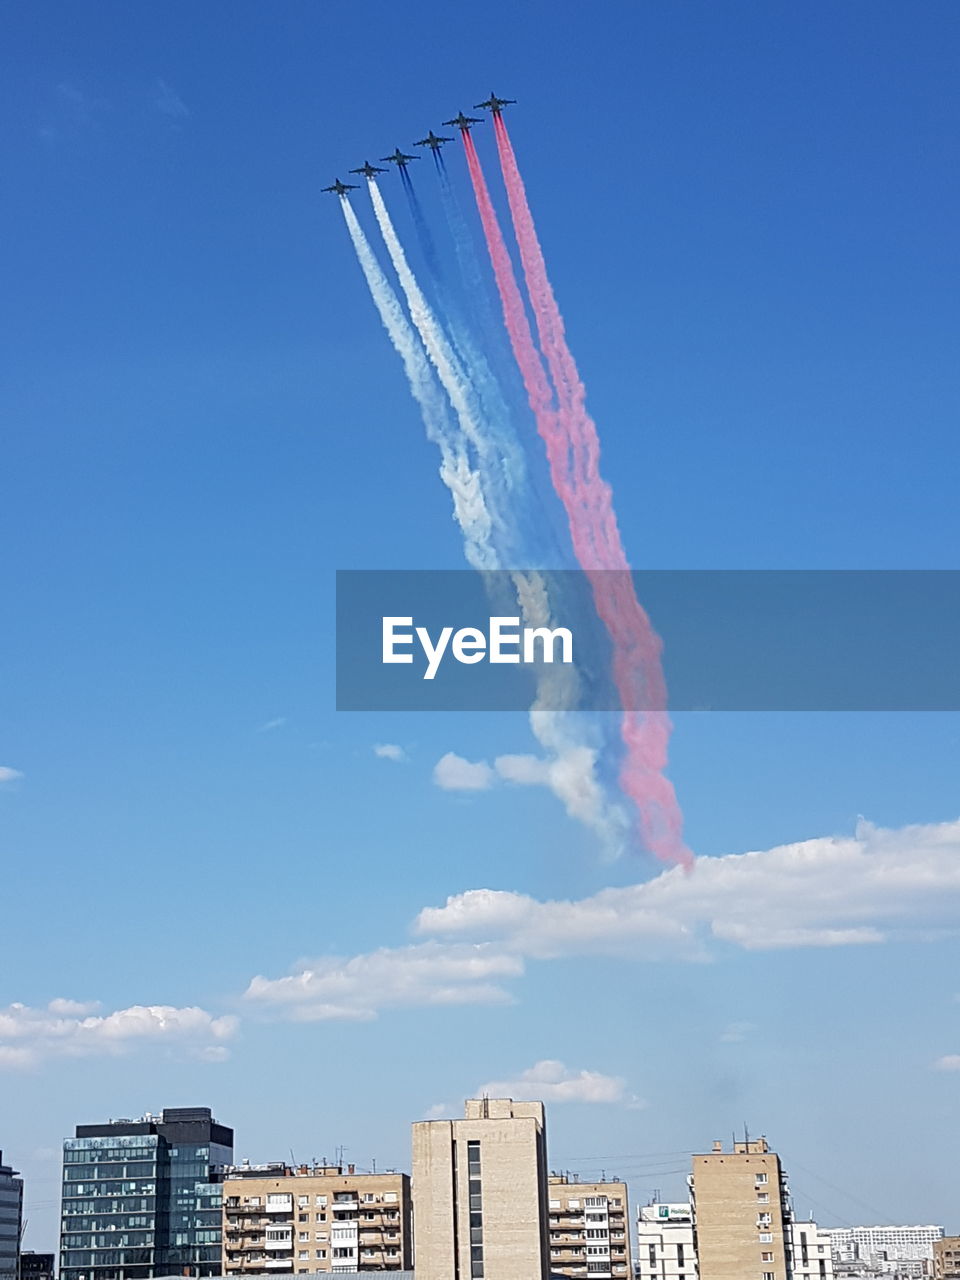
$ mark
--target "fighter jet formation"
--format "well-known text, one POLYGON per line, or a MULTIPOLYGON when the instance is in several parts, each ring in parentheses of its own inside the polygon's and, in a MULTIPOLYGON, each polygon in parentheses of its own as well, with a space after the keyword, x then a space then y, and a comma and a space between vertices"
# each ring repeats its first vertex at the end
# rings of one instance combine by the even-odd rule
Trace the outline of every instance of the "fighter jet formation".
MULTIPOLYGON (((453 140, 448 136, 438 135, 431 129, 426 136, 412 144, 418 147, 428 148, 441 164, 440 151, 444 144, 453 140)), ((476 125, 484 122, 484 117, 469 117, 461 110, 456 116, 443 122, 444 127, 458 128, 463 133, 467 133, 476 125)), ((476 109, 482 109, 490 112, 492 116, 500 116, 504 107, 515 104, 516 100, 501 98, 492 92, 488 100, 474 105, 476 109)), ((396 165, 401 172, 405 172, 407 165, 421 156, 403 153, 398 146, 393 153, 380 158, 383 163, 396 165)), ((370 180, 387 171, 366 161, 362 165, 349 171, 370 180)), ((344 196, 351 190, 357 189, 355 185, 337 181, 321 190, 344 196)))

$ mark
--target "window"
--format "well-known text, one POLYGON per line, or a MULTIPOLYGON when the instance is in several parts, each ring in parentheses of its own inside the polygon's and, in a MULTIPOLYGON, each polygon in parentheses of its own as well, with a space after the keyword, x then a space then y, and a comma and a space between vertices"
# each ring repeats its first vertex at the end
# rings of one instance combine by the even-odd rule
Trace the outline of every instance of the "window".
POLYGON ((755 1176, 757 1184, 766 1184, 768 1181, 768 1176, 766 1172, 757 1172, 755 1176))
POLYGON ((772 1233, 768 1232, 761 1232, 759 1236, 759 1241, 762 1243, 772 1243, 772 1233))
POLYGON ((298 1232, 298 1242, 307 1242, 309 1239, 309 1232, 298 1232))
POLYGON ((762 1280, 775 1280, 774 1272, 766 1271, 762 1273, 762 1280))
POLYGON ((298 1207, 306 1207, 309 1203, 309 1196, 305 1195, 300 1195, 302 1196, 298 1196, 298 1207))
POLYGON ((315 1205, 318 1207, 326 1207, 327 1203, 327 1195, 317 1195, 315 1198, 315 1205))
POLYGON ((773 1262, 773 1255, 772 1251, 763 1251, 761 1254, 761 1262, 773 1262))

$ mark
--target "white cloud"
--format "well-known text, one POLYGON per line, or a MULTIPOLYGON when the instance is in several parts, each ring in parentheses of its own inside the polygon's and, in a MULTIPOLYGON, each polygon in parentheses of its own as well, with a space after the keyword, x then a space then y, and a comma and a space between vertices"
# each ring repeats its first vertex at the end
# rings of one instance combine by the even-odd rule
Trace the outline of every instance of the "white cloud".
POLYGON ((0 766, 0 785, 15 782, 23 778, 23 773, 16 769, 6 766, 0 766))
POLYGON ((562 1061, 544 1059, 509 1079, 489 1082, 479 1087, 474 1096, 506 1097, 540 1100, 551 1103, 573 1102, 594 1103, 619 1103, 625 1101, 625 1082, 621 1077, 609 1076, 596 1071, 568 1069, 562 1061))
POLYGON ((238 1020, 230 1016, 216 1017, 198 1007, 133 1006, 103 1015, 91 1013, 99 1005, 57 998, 43 1008, 32 1008, 17 1002, 0 1011, 0 1065, 27 1066, 47 1056, 113 1054, 132 1048, 140 1041, 182 1043, 188 1048, 200 1049, 212 1045, 222 1048, 236 1031, 238 1020))
POLYGON ((403 747, 397 744, 387 743, 373 745, 373 753, 379 758, 385 759, 396 762, 405 762, 408 758, 407 754, 403 747))
POLYGON ((934 1064, 935 1069, 943 1071, 960 1071, 960 1054, 953 1054, 940 1057, 934 1064))
POLYGON ((155 85, 154 104, 159 112, 174 120, 183 120, 189 117, 190 112, 180 96, 172 86, 163 79, 158 78, 155 85))
POLYGON ((450 1118, 452 1109, 445 1103, 441 1102, 431 1105, 425 1112, 422 1118, 427 1121, 432 1120, 450 1118))
POLYGON ((260 733, 264 733, 271 732, 286 725, 287 721, 287 717, 283 716, 279 716, 271 719, 260 725, 255 732, 260 733))
POLYGON ((639 956, 670 954, 705 959, 721 942, 747 949, 858 945, 882 942, 907 930, 954 927, 960 895, 960 823, 956 822, 883 831, 861 821, 854 836, 818 838, 765 851, 697 859, 692 872, 675 867, 642 884, 607 889, 580 901, 540 901, 512 891, 477 889, 449 898, 444 907, 423 909, 415 925, 420 934, 482 938, 513 953, 544 957, 591 953, 639 956))
POLYGON ((485 762, 472 762, 452 752, 448 752, 434 765, 433 778, 436 785, 445 790, 479 791, 489 789, 495 781, 494 770, 485 762))
POLYGON ((746 1040, 755 1028, 754 1024, 748 1021, 735 1021, 728 1024, 721 1033, 719 1039, 721 1043, 741 1043, 746 1040))
POLYGON ((283 1010, 291 1018, 302 1021, 342 1019, 365 1020, 375 1017, 380 1009, 406 1006, 508 1003, 512 998, 498 981, 523 974, 523 960, 482 944, 446 944, 428 942, 391 949, 385 948, 348 958, 327 957, 312 962, 292 975, 275 979, 258 976, 251 981, 244 998, 283 1010))

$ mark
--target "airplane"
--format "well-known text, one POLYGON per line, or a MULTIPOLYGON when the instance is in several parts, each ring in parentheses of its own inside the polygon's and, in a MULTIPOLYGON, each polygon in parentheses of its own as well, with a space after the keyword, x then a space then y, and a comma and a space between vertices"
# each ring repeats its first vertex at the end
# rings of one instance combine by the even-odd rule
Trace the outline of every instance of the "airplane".
POLYGON ((421 146, 428 146, 435 152, 439 150, 442 145, 452 140, 448 137, 438 136, 431 130, 425 138, 414 143, 414 145, 421 146))
POLYGON ((452 120, 444 120, 444 125, 451 128, 458 129, 462 129, 464 133, 469 133, 472 125, 479 124, 483 124, 483 118, 478 119, 476 116, 465 116, 461 110, 459 116, 454 116, 452 120))
POLYGON ((386 169, 373 166, 369 161, 365 161, 363 166, 350 170, 350 173, 359 174, 365 177, 369 180, 374 178, 374 176, 388 171, 386 169))
POLYGON ((500 98, 491 92, 490 98, 486 101, 475 105, 475 109, 488 109, 496 116, 500 115, 504 106, 516 104, 516 100, 500 98))
POLYGON ((360 189, 354 184, 346 184, 337 179, 332 185, 322 189, 323 192, 335 192, 338 196, 343 197, 349 190, 360 189))
POLYGON ((399 168, 404 169, 410 161, 419 159, 420 157, 412 155, 407 155, 401 152, 399 148, 396 148, 394 153, 385 157, 380 157, 383 161, 397 164, 399 168))

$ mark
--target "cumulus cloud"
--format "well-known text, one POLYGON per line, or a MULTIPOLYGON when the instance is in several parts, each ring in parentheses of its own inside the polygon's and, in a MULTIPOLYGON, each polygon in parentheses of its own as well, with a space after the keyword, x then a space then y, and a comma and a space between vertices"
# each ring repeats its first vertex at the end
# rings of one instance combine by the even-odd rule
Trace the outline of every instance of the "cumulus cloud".
POLYGON ((494 783, 495 777, 493 769, 485 762, 472 762, 452 752, 448 752, 436 763, 433 773, 433 779, 436 785, 445 790, 476 791, 489 789, 494 783))
POLYGON ((571 954, 674 955, 702 958, 714 953, 719 942, 750 950, 875 944, 913 929, 952 928, 960 896, 960 821, 956 822, 883 831, 863 821, 851 837, 824 837, 762 851, 698 859, 691 873, 674 867, 641 884, 607 889, 579 901, 541 901, 512 891, 477 889, 449 898, 444 907, 423 909, 415 925, 421 934, 485 938, 514 953, 546 958, 571 954))
POLYGON ((940 1057, 934 1064, 935 1069, 943 1071, 960 1071, 960 1054, 953 1054, 940 1057))
POLYGON ((373 745, 373 753, 379 758, 385 759, 396 762, 405 762, 408 758, 407 753, 403 747, 397 744, 389 743, 382 743, 373 745))
POLYGON ((237 1029, 238 1020, 231 1016, 216 1017, 198 1007, 150 1006, 138 1005, 104 1014, 94 1014, 99 1004, 56 998, 43 1008, 33 1008, 17 1002, 0 1011, 0 1065, 28 1066, 45 1057, 114 1054, 130 1050, 140 1042, 170 1042, 197 1051, 213 1046, 222 1049, 237 1029))
POLYGON ((509 1003, 513 997, 500 984, 503 979, 518 977, 524 972, 522 959, 482 944, 443 944, 433 941, 396 948, 384 948, 349 958, 327 957, 309 963, 293 974, 273 980, 259 975, 250 982, 244 998, 280 1011, 297 1021, 335 1020, 370 1020, 382 1009, 405 1006, 509 1003))
POLYGON ((474 1096, 511 1097, 519 1099, 532 1098, 546 1102, 619 1103, 625 1101, 626 1082, 620 1077, 605 1075, 597 1071, 568 1069, 562 1061, 546 1059, 538 1062, 509 1079, 491 1081, 479 1086, 474 1096))
POLYGON ((0 766, 0 785, 12 783, 22 779, 24 775, 21 771, 8 766, 0 766))
POLYGON ((426 1110, 422 1118, 428 1121, 433 1120, 451 1118, 452 1109, 446 1103, 440 1102, 432 1105, 426 1110))

